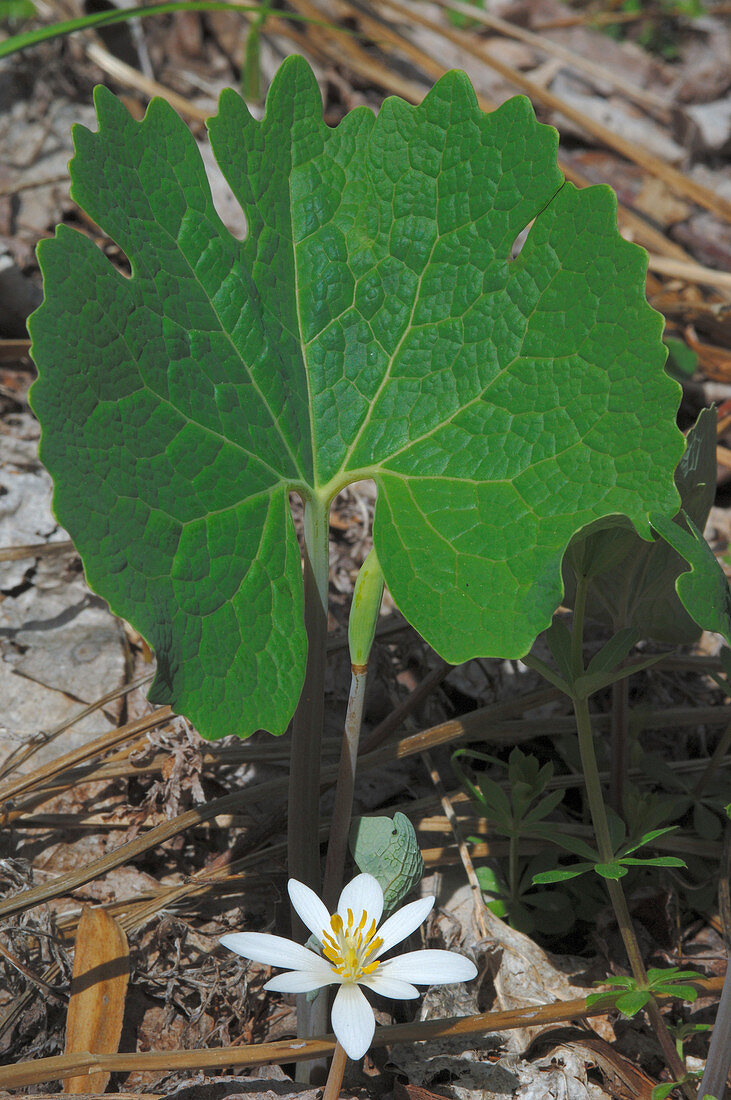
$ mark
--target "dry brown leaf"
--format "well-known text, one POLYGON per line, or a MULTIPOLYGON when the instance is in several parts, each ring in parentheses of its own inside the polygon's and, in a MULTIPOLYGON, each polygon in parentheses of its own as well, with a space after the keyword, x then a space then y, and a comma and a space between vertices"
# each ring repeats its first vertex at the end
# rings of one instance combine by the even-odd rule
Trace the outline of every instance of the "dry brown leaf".
MULTIPOLYGON (((104 1054, 117 1052, 121 1034, 129 972, 129 951, 126 934, 120 924, 102 909, 84 907, 77 932, 70 1000, 67 1018, 65 1054, 86 1052, 104 1054)), ((64 1092, 74 1095, 104 1091, 111 1076, 109 1072, 100 1071, 84 1076, 71 1077, 65 1081, 64 1092)))
POLYGON ((394 1084, 394 1100, 444 1100, 444 1093, 436 1092, 417 1086, 408 1083, 402 1083, 397 1079, 394 1084))
POLYGON ((542 1033, 525 1053, 526 1058, 535 1057, 538 1053, 555 1055, 558 1050, 576 1050, 584 1053, 585 1057, 598 1068, 604 1079, 605 1087, 611 1089, 611 1095, 618 1100, 651 1100, 652 1091, 657 1083, 599 1036, 583 1033, 577 1028, 562 1028, 542 1033))

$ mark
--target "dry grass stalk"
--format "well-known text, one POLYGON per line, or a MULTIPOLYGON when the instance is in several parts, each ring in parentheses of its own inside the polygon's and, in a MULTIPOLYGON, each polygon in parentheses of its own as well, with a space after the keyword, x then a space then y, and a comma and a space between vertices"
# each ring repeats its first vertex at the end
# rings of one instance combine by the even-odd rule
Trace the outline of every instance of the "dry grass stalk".
POLYGON ((432 0, 445 9, 455 11, 478 23, 504 36, 520 41, 549 55, 563 60, 571 68, 592 78, 598 79, 619 91, 627 98, 662 118, 666 122, 670 120, 670 110, 666 98, 627 81, 625 77, 594 61, 584 57, 560 43, 496 16, 483 9, 455 0, 432 0))
MULTIPOLYGON (((342 64, 345 58, 350 69, 364 80, 399 96, 412 103, 419 103, 423 98, 425 89, 420 85, 403 76, 397 71, 382 63, 370 53, 363 49, 354 37, 334 28, 328 28, 321 34, 318 27, 317 43, 320 50, 332 64, 342 64)), ((293 5, 299 13, 308 18, 323 19, 323 12, 310 0, 293 0, 293 5)), ((424 68, 418 56, 421 51, 407 43, 406 56, 424 68)))
POLYGON ((447 793, 438 770, 429 752, 424 752, 423 757, 426 768, 437 791, 440 801, 445 813, 446 822, 454 837, 462 864, 472 891, 474 919, 483 941, 488 941, 489 935, 486 914, 487 909, 474 867, 468 847, 462 836, 459 823, 451 801, 447 793))
MULTIPOLYGON (((70 539, 57 542, 34 544, 27 544, 0 548, 0 562, 24 560, 39 557, 48 557, 58 553, 67 552, 73 549, 73 544, 70 539)), ((11 341, 0 341, 0 361, 2 357, 2 345, 14 342, 11 341)))
POLYGON ((693 262, 683 262, 650 253, 649 258, 649 266, 650 270, 670 277, 677 278, 689 283, 700 284, 713 288, 727 295, 731 295, 731 273, 712 269, 693 262))
POLYGON ((5 361, 13 361, 27 356, 30 345, 29 339, 13 339, 5 338, 0 340, 0 362, 5 361))
MULTIPOLYGON (((174 717, 169 706, 158 709, 149 715, 104 734, 90 742, 57 758, 28 775, 9 782, 0 787, 0 806, 5 802, 35 788, 92 757, 165 723, 174 717)), ((127 685, 119 691, 113 692, 87 707, 72 720, 60 727, 58 732, 62 732, 74 723, 115 697, 148 680, 147 676, 135 684, 127 685)))
MULTIPOLYGON (((459 719, 451 720, 409 736, 365 755, 361 759, 359 768, 380 767, 441 745, 457 743, 464 738, 487 740, 495 743, 512 744, 540 735, 570 732, 574 729, 573 717, 518 721, 506 719, 505 715, 541 706, 557 697, 557 689, 545 688, 528 694, 521 699, 482 708, 459 719)), ((196 807, 151 829, 146 835, 140 836, 98 859, 49 883, 40 885, 0 902, 0 917, 10 916, 69 892, 192 827, 229 812, 234 813, 246 805, 280 796, 287 788, 287 778, 273 780, 226 795, 196 807)), ((681 728, 702 723, 708 725, 726 725, 727 719, 723 705, 697 708, 669 708, 656 715, 643 714, 643 728, 681 728)), ((335 781, 337 765, 329 765, 322 770, 323 787, 335 781)), ((596 729, 608 728, 609 715, 596 715, 596 729)), ((170 708, 161 708, 168 716, 170 708)))
MULTIPOLYGON (((0 917, 10 916, 69 892, 190 828, 224 813, 233 812, 252 802, 264 801, 287 791, 288 780, 282 777, 240 791, 236 791, 190 810, 155 827, 143 836, 139 836, 97 860, 62 876, 50 883, 40 885, 0 902, 0 917)), ((403 739, 411 745, 388 746, 363 758, 361 767, 376 766, 400 756, 422 751, 426 730, 412 738, 403 739)), ((446 731, 443 726, 435 727, 433 733, 437 738, 451 740, 466 733, 468 728, 462 722, 449 722, 446 731)), ((322 770, 322 785, 334 782, 337 772, 337 765, 331 765, 322 770)), ((165 721, 170 715, 169 708, 161 708, 165 715, 165 721)), ((538 697, 544 701, 545 692, 541 692, 538 697)))
MULTIPOLYGON (((250 1066, 308 1060, 332 1054, 335 1044, 333 1036, 305 1040, 287 1040, 244 1047, 231 1046, 217 1049, 179 1050, 133 1054, 57 1056, 0 1068, 0 1087, 15 1088, 103 1070, 111 1072, 169 1072, 177 1070, 212 1069, 230 1066, 250 1066)), ((372 1047, 380 1047, 399 1042, 413 1042, 439 1038, 468 1037, 531 1026, 555 1024, 607 1014, 606 1007, 587 1006, 584 998, 498 1012, 488 1012, 466 1017, 422 1021, 377 1028, 372 1047)), ((720 994, 723 978, 711 978, 692 983, 706 996, 720 994)))
POLYGON ((215 105, 210 109, 206 110, 199 107, 186 98, 145 75, 108 51, 105 47, 97 43, 84 43, 84 50, 89 59, 121 85, 133 89, 147 98, 159 96, 164 99, 182 116, 200 123, 205 122, 215 111, 215 105))

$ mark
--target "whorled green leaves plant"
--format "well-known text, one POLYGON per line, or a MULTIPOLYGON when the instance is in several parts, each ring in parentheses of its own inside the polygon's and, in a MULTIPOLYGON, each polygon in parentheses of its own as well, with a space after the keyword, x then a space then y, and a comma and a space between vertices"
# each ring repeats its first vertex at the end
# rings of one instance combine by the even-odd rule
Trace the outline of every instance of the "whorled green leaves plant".
POLYGON ((604 516, 626 515, 641 536, 650 538, 649 516, 673 517, 679 505, 672 475, 684 445, 674 422, 680 388, 663 373, 662 319, 644 300, 645 254, 617 233, 614 194, 604 186, 579 191, 563 181, 556 164, 557 133, 537 123, 528 100, 514 97, 492 114, 482 113, 464 73, 446 74, 417 108, 391 97, 377 115, 358 107, 335 128, 325 126, 316 79, 302 58, 290 58, 274 78, 263 122, 255 121, 237 93, 224 92, 208 131, 216 160, 247 217, 247 237, 237 241, 218 219, 195 139, 169 106, 157 99, 138 123, 109 91, 97 89, 98 133, 77 127, 71 173, 74 199, 127 254, 132 277, 119 273, 90 239, 64 226, 39 248, 46 298, 30 324, 39 376, 31 400, 43 427, 41 454, 55 481, 55 513, 77 543, 90 585, 141 632, 156 652, 158 669, 150 697, 188 715, 205 737, 284 730, 301 694, 306 655, 301 557, 287 499, 293 490, 307 502, 309 538, 322 536, 333 495, 354 479, 373 478, 379 488, 373 537, 386 582, 399 609, 435 649, 453 663, 475 656, 524 655, 562 599, 561 560, 573 533, 604 516), (533 222, 521 252, 513 259, 515 239, 533 222))

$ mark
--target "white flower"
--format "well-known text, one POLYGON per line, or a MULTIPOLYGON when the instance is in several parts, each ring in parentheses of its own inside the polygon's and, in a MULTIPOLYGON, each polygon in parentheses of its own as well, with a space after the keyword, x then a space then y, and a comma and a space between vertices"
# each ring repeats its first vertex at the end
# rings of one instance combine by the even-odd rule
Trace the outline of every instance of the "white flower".
POLYGON ((336 913, 331 916, 322 902, 310 888, 295 879, 289 879, 288 890, 295 911, 317 940, 321 954, 285 938, 253 932, 227 934, 220 940, 223 945, 253 961, 286 968, 288 972, 278 975, 267 982, 263 988, 279 992, 304 993, 332 984, 339 986, 332 1009, 332 1029, 349 1058, 356 1060, 362 1057, 370 1046, 375 1029, 375 1019, 371 1007, 359 987, 363 986, 391 999, 410 999, 420 995, 415 985, 435 985, 470 980, 478 974, 475 965, 466 957, 444 950, 417 950, 383 962, 380 957, 407 937, 424 921, 434 904, 435 897, 428 897, 408 904, 391 916, 378 928, 384 905, 383 891, 371 874, 360 874, 342 890, 336 913))

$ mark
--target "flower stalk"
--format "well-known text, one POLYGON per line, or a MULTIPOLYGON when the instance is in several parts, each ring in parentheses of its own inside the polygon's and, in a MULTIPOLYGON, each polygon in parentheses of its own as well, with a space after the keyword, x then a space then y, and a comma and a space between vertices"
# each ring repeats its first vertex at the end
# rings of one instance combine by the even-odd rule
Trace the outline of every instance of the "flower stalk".
POLYGON ((351 661, 351 684, 343 736, 323 885, 323 901, 329 909, 334 908, 342 883, 352 809, 356 770, 365 698, 368 664, 382 599, 384 579, 376 553, 372 548, 360 569, 354 590, 349 622, 349 645, 351 661))
POLYGON ((323 901, 328 908, 334 907, 342 884, 353 800, 357 759, 365 696, 367 676, 367 665, 352 665, 350 689, 341 750, 323 882, 323 901))
POLYGON ((347 1056, 342 1046, 337 1042, 324 1090, 322 1100, 338 1100, 342 1083, 344 1072, 347 1062, 347 1056))

